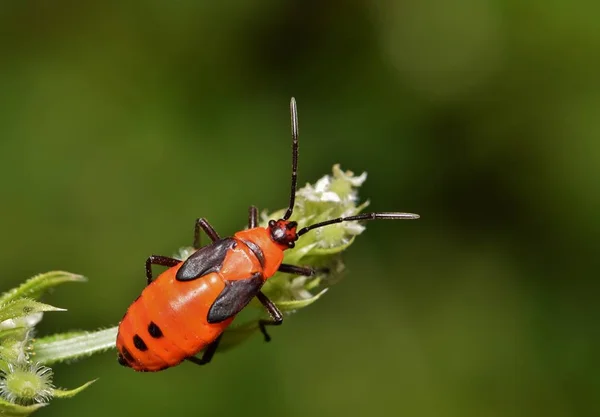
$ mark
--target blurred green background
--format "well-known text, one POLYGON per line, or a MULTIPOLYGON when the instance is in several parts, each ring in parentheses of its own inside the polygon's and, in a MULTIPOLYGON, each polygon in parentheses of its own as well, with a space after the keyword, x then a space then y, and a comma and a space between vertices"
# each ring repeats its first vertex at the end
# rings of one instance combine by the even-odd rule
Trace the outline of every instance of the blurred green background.
POLYGON ((361 197, 371 199, 373 210, 413 211, 423 215, 419 222, 373 223, 345 255, 349 275, 317 304, 287 319, 285 325, 272 331, 274 341, 266 346, 259 337, 201 369, 189 364, 156 374, 138 374, 117 365, 114 352, 55 368, 55 384, 70 387, 99 376, 97 384, 71 400, 56 400, 40 416, 214 415, 227 416, 575 416, 600 415, 600 371, 597 291, 600 193, 600 35, 597 3, 502 0, 340 1, 262 1, 212 2, 2 2, 0 9, 0 176, 2 291, 37 273, 58 268, 87 275, 89 284, 64 286, 47 300, 70 311, 47 315, 39 331, 44 334, 72 329, 92 329, 116 324, 144 286, 143 262, 150 253, 168 255, 192 241, 194 218, 205 215, 222 235, 231 234, 245 224, 248 204, 274 209, 286 206, 289 186, 289 96, 297 97, 300 117, 300 183, 317 180, 339 161, 345 169, 370 173, 361 197))

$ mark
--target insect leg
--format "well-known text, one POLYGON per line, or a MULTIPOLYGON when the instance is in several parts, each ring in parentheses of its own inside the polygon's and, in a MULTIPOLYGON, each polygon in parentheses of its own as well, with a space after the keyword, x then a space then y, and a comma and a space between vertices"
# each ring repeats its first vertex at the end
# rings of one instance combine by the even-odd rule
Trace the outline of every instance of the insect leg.
POLYGON ((201 358, 193 356, 188 357, 185 359, 198 365, 204 365, 209 363, 214 355, 222 337, 222 333, 217 339, 207 346, 201 358))
POLYGON ((260 330, 264 336, 266 342, 269 342, 271 339, 266 330, 266 326, 271 325, 281 325, 283 321, 283 316, 279 309, 275 305, 272 301, 267 298, 260 290, 256 296, 266 309, 271 317, 271 320, 260 320, 259 323, 260 330))
POLYGON ((330 269, 326 268, 319 268, 300 266, 293 265, 287 264, 281 264, 277 271, 293 274, 305 276, 313 276, 320 272, 323 273, 328 273, 330 269))
POLYGON ((176 259, 168 257, 155 255, 151 255, 151 256, 147 258, 145 266, 146 276, 148 285, 153 281, 151 265, 159 265, 169 267, 173 267, 183 261, 176 259))
POLYGON ((250 229, 254 228, 258 226, 258 210, 256 206, 250 206, 249 211, 249 219, 248 228, 250 229))
POLYGON ((196 220, 195 226, 194 239, 194 245, 195 250, 200 248, 200 228, 210 237, 213 242, 220 239, 220 237, 216 231, 212 227, 205 218, 200 218, 196 220))

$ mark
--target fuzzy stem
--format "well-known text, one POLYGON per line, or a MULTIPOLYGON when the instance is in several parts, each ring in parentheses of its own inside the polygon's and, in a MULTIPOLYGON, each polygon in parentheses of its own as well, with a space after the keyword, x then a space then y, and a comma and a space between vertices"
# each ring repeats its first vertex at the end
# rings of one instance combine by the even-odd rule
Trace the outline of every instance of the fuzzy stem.
POLYGON ((117 326, 93 332, 80 332, 55 335, 34 340, 32 344, 33 350, 33 359, 38 362, 47 365, 63 361, 89 356, 97 352, 103 351, 114 348, 118 328, 117 326))

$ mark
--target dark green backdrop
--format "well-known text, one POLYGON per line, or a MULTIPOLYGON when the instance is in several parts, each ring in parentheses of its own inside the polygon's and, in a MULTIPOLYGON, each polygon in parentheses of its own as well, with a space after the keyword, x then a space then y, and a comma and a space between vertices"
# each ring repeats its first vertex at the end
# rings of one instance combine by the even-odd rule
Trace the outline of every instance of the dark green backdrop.
POLYGON ((118 366, 113 352, 56 369, 55 383, 70 387, 99 376, 97 384, 71 400, 58 400, 40 413, 47 416, 211 415, 228 416, 573 416, 598 415, 600 380, 597 293, 600 191, 600 78, 598 12, 595 2, 555 3, 535 0, 317 1, 246 1, 114 2, 3 2, 0 6, 0 234, 1 290, 39 272, 60 268, 86 275, 90 283, 60 288, 48 301, 70 311, 46 315, 40 333, 114 325, 144 285, 143 263, 148 254, 168 254, 191 241, 194 218, 205 215, 223 235, 243 227, 249 203, 272 209, 286 206, 289 174, 289 96, 297 96, 301 136, 300 183, 317 179, 339 161, 344 168, 370 173, 362 194, 376 210, 415 211, 423 216, 418 222, 374 223, 346 254, 348 277, 315 305, 288 319, 284 326, 273 331, 274 343, 265 346, 259 337, 201 369, 188 364, 159 374, 137 374, 118 366))

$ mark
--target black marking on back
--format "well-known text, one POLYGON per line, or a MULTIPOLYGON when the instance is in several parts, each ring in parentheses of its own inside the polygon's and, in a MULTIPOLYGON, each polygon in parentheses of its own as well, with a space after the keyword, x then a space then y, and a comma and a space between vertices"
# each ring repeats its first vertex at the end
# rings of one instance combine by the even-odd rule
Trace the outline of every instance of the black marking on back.
POLYGON ((226 285, 215 301, 212 305, 208 313, 207 318, 207 323, 219 323, 239 313, 258 293, 264 282, 261 273, 256 273, 249 278, 240 280, 226 281, 226 285))
POLYGON ((199 278, 207 274, 219 271, 226 256, 228 251, 236 246, 237 242, 232 238, 226 238, 217 241, 200 249, 192 254, 183 264, 179 269, 176 275, 177 281, 187 281, 199 278))
POLYGON ((163 334, 160 328, 154 322, 150 322, 150 323, 148 326, 148 332, 152 338, 159 338, 163 337, 163 334))
POLYGON ((251 251, 252 251, 259 261, 260 265, 264 268, 265 264, 265 259, 264 254, 260 247, 253 242, 248 240, 241 239, 242 242, 248 246, 251 251))
POLYGON ((137 334, 136 333, 133 337, 133 341, 134 345, 138 350, 143 351, 147 351, 148 349, 147 345, 146 344, 141 337, 137 334))

